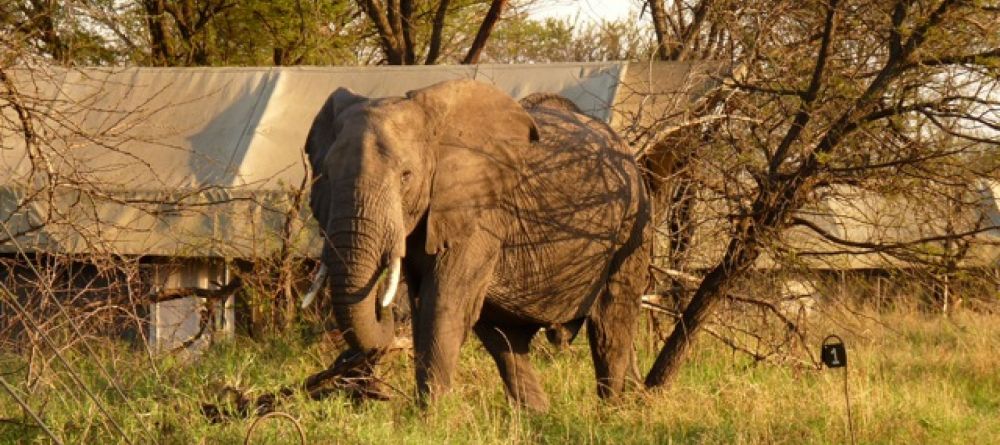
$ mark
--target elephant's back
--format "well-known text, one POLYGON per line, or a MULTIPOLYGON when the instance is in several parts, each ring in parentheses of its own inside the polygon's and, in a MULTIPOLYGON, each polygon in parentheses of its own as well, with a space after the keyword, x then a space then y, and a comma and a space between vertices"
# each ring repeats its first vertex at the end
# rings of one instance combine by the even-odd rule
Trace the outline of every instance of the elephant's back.
POLYGON ((539 130, 540 142, 545 146, 552 148, 565 147, 567 138, 571 139, 585 137, 588 142, 599 143, 602 147, 621 154, 629 154, 628 146, 608 124, 583 113, 575 104, 560 96, 535 98, 534 95, 522 100, 522 106, 526 100, 535 99, 530 107, 525 107, 534 120, 539 130))
POLYGON ((607 228, 615 226, 612 222, 627 217, 628 210, 644 201, 646 192, 639 167, 629 146, 609 125, 579 112, 557 108, 542 107, 530 110, 539 130, 540 140, 525 149, 523 175, 520 187, 530 200, 520 206, 534 206, 538 211, 552 211, 555 217, 565 216, 602 215, 609 219, 597 224, 607 228), (567 205, 576 211, 564 214, 559 204, 567 205), (531 198, 544 198, 544 202, 532 202, 531 198))
POLYGON ((541 140, 526 150, 525 167, 517 190, 505 204, 501 217, 507 219, 504 250, 489 297, 492 303, 509 311, 539 322, 564 322, 585 316, 593 300, 602 289, 612 255, 626 242, 645 198, 638 167, 619 137, 603 123, 580 114, 558 110, 534 110, 533 115, 540 130, 541 140))

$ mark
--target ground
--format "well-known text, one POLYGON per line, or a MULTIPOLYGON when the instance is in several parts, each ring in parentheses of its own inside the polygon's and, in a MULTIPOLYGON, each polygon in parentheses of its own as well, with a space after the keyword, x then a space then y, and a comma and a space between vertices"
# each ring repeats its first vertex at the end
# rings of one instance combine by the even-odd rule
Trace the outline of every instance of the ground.
MULTIPOLYGON (((534 357, 553 405, 549 413, 537 414, 511 408, 502 393, 500 380, 488 356, 474 340, 465 346, 454 393, 424 412, 407 399, 413 387, 411 361, 401 353, 385 365, 384 378, 400 391, 392 401, 357 405, 341 397, 316 402, 293 397, 278 408, 299 420, 310 443, 504 443, 849 443, 841 370, 815 370, 752 362, 708 337, 702 338, 673 387, 661 392, 631 391, 621 403, 607 404, 597 400, 585 335, 563 352, 545 347, 534 357)), ((945 317, 910 312, 876 315, 868 312, 834 328, 818 322, 810 331, 816 350, 824 334, 834 331, 846 339, 849 356, 849 389, 857 443, 1000 443, 1000 316, 967 312, 945 317)), ((152 361, 140 350, 117 343, 90 341, 98 360, 81 348, 62 351, 89 387, 93 389, 135 443, 242 443, 252 420, 240 419, 213 425, 201 414, 201 402, 218 400, 219 389, 229 384, 259 394, 301 379, 330 361, 337 353, 317 336, 298 334, 261 343, 239 338, 210 350, 202 359, 189 363, 167 357, 152 361), (129 401, 125 403, 103 375, 96 362, 115 376, 129 401)), ((65 443, 113 443, 121 437, 110 432, 97 409, 57 362, 52 362, 31 395, 24 394, 24 358, 8 355, 0 357, 0 371, 65 443)), ((47 443, 44 435, 6 393, 0 398, 0 443, 47 443)), ((280 419, 268 419, 254 432, 252 443, 299 443, 292 424, 280 419)), ((640 347, 641 366, 648 369, 653 353, 645 340, 640 347)))

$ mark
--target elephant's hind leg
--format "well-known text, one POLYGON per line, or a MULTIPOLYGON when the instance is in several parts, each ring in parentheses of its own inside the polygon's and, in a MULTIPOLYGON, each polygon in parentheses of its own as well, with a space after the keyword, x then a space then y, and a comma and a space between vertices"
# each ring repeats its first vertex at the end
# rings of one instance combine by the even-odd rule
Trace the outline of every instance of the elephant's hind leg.
POLYGON ((603 398, 614 398, 621 392, 633 355, 633 345, 638 317, 641 310, 641 295, 646 286, 648 273, 648 254, 641 247, 628 251, 620 252, 613 263, 605 291, 595 302, 587 319, 587 332, 597 380, 598 395, 603 398))
POLYGON ((505 385, 509 397, 521 405, 536 411, 547 411, 549 404, 548 399, 528 359, 528 355, 531 340, 540 327, 536 326, 504 326, 481 319, 474 327, 475 332, 495 361, 505 385))

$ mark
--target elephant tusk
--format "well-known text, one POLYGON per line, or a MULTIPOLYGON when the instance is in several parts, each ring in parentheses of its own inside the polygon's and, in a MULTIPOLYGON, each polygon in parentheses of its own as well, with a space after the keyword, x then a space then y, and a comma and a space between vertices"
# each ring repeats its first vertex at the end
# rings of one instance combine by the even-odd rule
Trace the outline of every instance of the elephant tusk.
POLYGON ((399 257, 395 257, 392 261, 389 267, 389 281, 388 286, 381 300, 381 307, 387 307, 393 302, 396 293, 397 293, 401 267, 401 260, 399 257))
POLYGON ((325 264, 321 264, 319 269, 308 291, 304 296, 300 308, 305 310, 312 303, 325 281, 328 271, 325 264))

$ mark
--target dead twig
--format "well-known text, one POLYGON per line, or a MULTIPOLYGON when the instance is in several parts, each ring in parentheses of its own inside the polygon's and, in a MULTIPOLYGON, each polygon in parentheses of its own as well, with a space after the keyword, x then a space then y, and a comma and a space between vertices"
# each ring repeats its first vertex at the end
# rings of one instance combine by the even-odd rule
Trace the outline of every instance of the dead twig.
POLYGON ((267 419, 274 418, 283 418, 292 423, 298 434, 300 444, 304 445, 307 443, 304 430, 300 422, 288 413, 277 411, 272 411, 254 420, 250 425, 245 436, 244 445, 249 445, 252 436, 258 425, 267 419))

